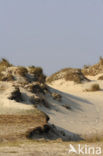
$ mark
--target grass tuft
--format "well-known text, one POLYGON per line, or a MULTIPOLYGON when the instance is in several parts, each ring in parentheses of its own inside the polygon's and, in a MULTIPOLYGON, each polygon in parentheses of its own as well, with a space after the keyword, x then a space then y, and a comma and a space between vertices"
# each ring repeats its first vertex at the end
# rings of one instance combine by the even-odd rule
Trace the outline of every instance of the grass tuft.
POLYGON ((93 91, 100 91, 101 90, 99 84, 92 84, 89 89, 87 89, 85 90, 89 92, 90 90, 90 92, 93 91))
POLYGON ((28 72, 28 71, 25 67, 19 66, 17 70, 17 73, 21 76, 25 77, 28 72))

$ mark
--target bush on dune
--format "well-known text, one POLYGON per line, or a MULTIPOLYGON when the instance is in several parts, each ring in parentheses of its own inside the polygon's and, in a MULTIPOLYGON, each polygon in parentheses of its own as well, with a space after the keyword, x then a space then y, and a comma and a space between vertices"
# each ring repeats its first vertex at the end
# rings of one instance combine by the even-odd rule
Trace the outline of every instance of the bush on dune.
POLYGON ((46 78, 46 76, 45 76, 41 67, 30 66, 29 69, 29 73, 33 75, 34 76, 34 80, 37 81, 42 82, 40 83, 44 83, 46 78))
POLYGON ((87 67, 86 69, 84 65, 84 68, 82 70, 82 71, 84 75, 95 76, 98 74, 103 73, 103 59, 101 56, 98 63, 91 66, 87 66, 87 67))
POLYGON ((2 59, 0 62, 0 66, 4 66, 8 67, 12 66, 9 62, 9 61, 3 58, 2 59))
POLYGON ((28 71, 25 67, 19 66, 17 70, 17 73, 21 76, 25 77, 28 72, 28 71))
POLYGON ((43 74, 43 71, 41 67, 30 66, 29 68, 29 72, 32 74, 34 74, 38 75, 43 74))
POLYGON ((5 70, 7 69, 5 68, 12 66, 6 59, 2 58, 0 62, 0 73, 5 70))
POLYGON ((50 83, 56 80, 63 79, 65 79, 67 81, 73 81, 77 83, 80 83, 85 80, 85 81, 89 81, 83 74, 81 71, 81 69, 71 68, 67 68, 63 69, 58 72, 57 72, 51 76, 47 78, 47 83, 50 83))
POLYGON ((23 100, 22 95, 19 88, 17 87, 16 86, 13 92, 12 91, 10 97, 7 99, 14 100, 17 102, 22 102, 23 100))
POLYGON ((15 80, 13 75, 9 73, 5 76, 2 76, 1 80, 4 81, 14 81, 15 80))
POLYGON ((66 81, 73 81, 77 83, 81 83, 83 80, 87 80, 86 79, 82 73, 80 69, 76 70, 78 71, 71 70, 66 73, 65 78, 66 81))
MULTIPOLYGON (((0 61, 0 81, 3 81, 4 77, 4 74, 2 72, 6 70, 8 67, 12 66, 6 59, 2 58, 0 61)), ((10 75, 9 78, 10 80, 10 75)))
POLYGON ((103 80, 103 75, 99 77, 98 80, 103 80))
POLYGON ((89 92, 94 91, 100 91, 101 90, 99 84, 92 84, 89 89, 86 89, 86 91, 91 91, 89 92))

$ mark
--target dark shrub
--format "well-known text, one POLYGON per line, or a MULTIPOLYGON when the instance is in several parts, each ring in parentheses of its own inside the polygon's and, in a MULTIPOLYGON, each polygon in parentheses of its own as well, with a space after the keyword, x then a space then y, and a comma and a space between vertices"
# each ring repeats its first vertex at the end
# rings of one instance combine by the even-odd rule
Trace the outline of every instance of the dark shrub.
POLYGON ((51 94, 54 100, 61 101, 62 97, 60 94, 56 93, 53 93, 51 94))
POLYGON ((41 67, 37 67, 31 66, 29 68, 29 72, 31 75, 32 73, 34 77, 34 81, 39 81, 40 83, 44 83, 46 78, 46 77, 43 73, 43 71, 41 67))
POLYGON ((14 76, 9 73, 7 74, 9 75, 3 76, 2 77, 2 81, 14 81, 14 79, 15 81, 14 76))
POLYGON ((100 87, 99 84, 92 84, 90 88, 88 89, 85 90, 87 91, 100 91, 100 87))
POLYGON ((10 97, 8 98, 11 100, 15 100, 17 102, 22 102, 23 100, 22 95, 19 88, 17 86, 13 92, 12 92, 10 97))
POLYGON ((0 73, 1 73, 7 69, 5 68, 12 66, 7 60, 3 58, 0 62, 0 73))
POLYGON ((99 77, 98 80, 103 80, 103 75, 99 77))
POLYGON ((0 62, 0 66, 3 66, 8 67, 12 66, 9 62, 9 61, 3 58, 2 59, 0 62))
POLYGON ((25 77, 28 72, 28 70, 24 67, 20 66, 19 68, 18 66, 17 72, 19 75, 25 77))

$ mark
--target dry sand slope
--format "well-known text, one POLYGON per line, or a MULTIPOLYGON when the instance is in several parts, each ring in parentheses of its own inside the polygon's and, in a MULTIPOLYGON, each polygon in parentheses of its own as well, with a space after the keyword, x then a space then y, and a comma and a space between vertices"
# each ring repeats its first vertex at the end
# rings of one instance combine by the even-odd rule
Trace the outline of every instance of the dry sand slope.
POLYGON ((75 83, 71 81, 59 80, 53 81, 52 84, 49 84, 50 89, 62 95, 62 100, 61 102, 55 101, 49 97, 47 97, 48 101, 51 105, 51 107, 52 108, 48 109, 41 107, 40 109, 44 111, 49 115, 50 119, 50 123, 54 124, 58 127, 65 130, 67 133, 72 135, 77 134, 81 135, 83 137, 89 137, 89 138, 93 136, 102 135, 103 129, 103 81, 98 80, 94 80, 92 79, 97 79, 98 76, 94 77, 88 77, 93 80, 91 81, 93 82, 85 82, 81 84, 75 84, 75 83), (97 83, 100 85, 101 89, 100 91, 92 92, 86 92, 85 89, 90 87, 89 86, 93 83, 97 83))

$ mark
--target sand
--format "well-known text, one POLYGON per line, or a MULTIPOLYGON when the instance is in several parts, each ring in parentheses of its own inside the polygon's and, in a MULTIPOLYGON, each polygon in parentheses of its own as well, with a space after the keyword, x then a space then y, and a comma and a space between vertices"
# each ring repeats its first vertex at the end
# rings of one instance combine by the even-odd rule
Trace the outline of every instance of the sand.
MULTIPOLYGON (((59 129, 63 131, 65 131, 65 133, 73 138, 80 138, 88 138, 94 136, 99 136, 101 137, 103 130, 103 97, 102 99, 103 91, 103 81, 99 80, 97 80, 98 76, 94 77, 88 77, 93 81, 89 82, 85 82, 81 84, 75 84, 75 83, 71 81, 59 80, 55 81, 51 84, 48 85, 50 90, 53 92, 56 92, 62 95, 62 100, 60 101, 53 100, 53 99, 49 94, 45 95, 47 97, 45 97, 48 102, 50 106, 50 108, 46 108, 45 106, 38 106, 38 110, 39 109, 49 115, 50 119, 49 123, 54 125, 59 129), (90 87, 92 83, 97 83, 100 85, 101 89, 100 91, 92 92, 86 92, 85 89, 90 87)), ((8 97, 13 90, 14 89, 12 84, 7 82, 1 82, 0 85, 0 114, 14 114, 22 112, 30 111, 34 110, 34 106, 29 103, 28 104, 28 100, 23 103, 19 103, 13 100, 9 100, 8 97)), ((23 90, 26 96, 27 100, 31 95, 27 92, 23 90)))
POLYGON ((103 81, 97 80, 97 78, 98 76, 94 77, 90 77, 88 78, 92 79, 92 82, 85 82, 82 84, 75 84, 75 83, 71 81, 59 80, 55 81, 51 84, 49 84, 51 91, 59 93, 62 95, 62 101, 60 102, 56 101, 49 97, 47 97, 49 104, 50 102, 51 108, 52 109, 39 108, 42 110, 47 113, 50 117, 50 123, 54 124, 58 127, 65 130, 68 133, 72 135, 73 134, 77 134, 83 137, 88 137, 93 136, 102 135, 103 129, 103 85, 103 81), (101 89, 100 91, 92 92, 87 92, 84 90, 93 84, 96 83, 97 83, 100 85, 101 89), (63 105, 69 106, 72 109, 66 109, 63 105))

